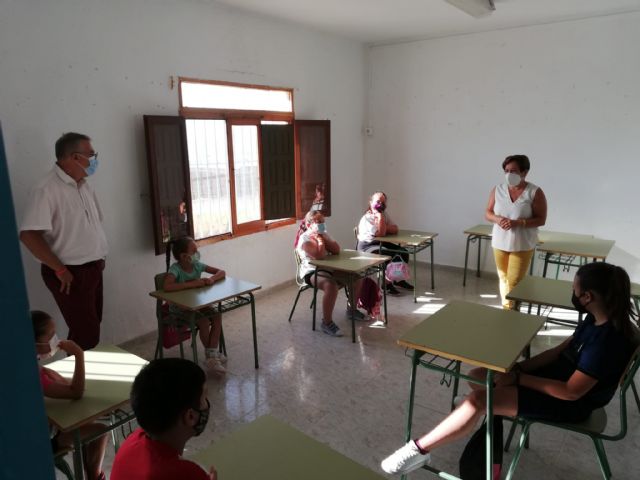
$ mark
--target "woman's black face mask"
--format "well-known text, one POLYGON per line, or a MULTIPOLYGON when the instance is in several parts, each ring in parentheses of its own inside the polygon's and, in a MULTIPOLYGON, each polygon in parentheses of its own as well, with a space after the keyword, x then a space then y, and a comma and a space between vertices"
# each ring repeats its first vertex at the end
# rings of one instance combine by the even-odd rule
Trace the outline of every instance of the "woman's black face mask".
POLYGON ((580 301, 580 297, 578 297, 573 291, 571 301, 574 307, 577 312, 583 314, 587 313, 587 311, 584 305, 582 305, 580 301))

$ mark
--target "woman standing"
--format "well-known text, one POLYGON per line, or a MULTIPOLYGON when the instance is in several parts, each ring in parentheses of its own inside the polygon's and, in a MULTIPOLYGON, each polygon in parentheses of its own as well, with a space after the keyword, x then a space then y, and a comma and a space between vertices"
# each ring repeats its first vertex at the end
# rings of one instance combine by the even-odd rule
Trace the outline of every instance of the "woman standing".
POLYGON ((502 163, 506 182, 498 185, 492 189, 484 218, 493 223, 492 244, 500 285, 500 291, 503 308, 510 309, 513 305, 506 297, 525 275, 531 261, 536 244, 538 227, 545 225, 547 212, 547 201, 541 188, 525 180, 530 168, 529 158, 525 155, 510 155, 502 163))

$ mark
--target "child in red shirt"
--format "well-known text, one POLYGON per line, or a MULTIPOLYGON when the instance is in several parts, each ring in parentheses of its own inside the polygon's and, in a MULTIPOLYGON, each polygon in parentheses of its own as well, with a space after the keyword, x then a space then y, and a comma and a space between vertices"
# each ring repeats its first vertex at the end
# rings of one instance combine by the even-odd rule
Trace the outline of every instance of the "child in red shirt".
POLYGON ((193 362, 178 358, 167 358, 152 361, 140 371, 134 382, 131 392, 131 405, 141 427, 128 437, 116 454, 110 478, 114 480, 217 480, 217 473, 211 466, 208 473, 195 463, 181 457, 186 443, 191 437, 199 435, 204 431, 208 420, 210 406, 207 397, 206 378, 203 370, 193 362))

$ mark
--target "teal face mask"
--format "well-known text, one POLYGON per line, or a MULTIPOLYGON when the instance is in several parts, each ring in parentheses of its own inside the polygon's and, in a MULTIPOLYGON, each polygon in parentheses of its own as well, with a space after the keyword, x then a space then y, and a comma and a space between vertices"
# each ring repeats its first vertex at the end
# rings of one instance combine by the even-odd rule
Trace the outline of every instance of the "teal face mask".
POLYGON ((197 250, 191 257, 191 262, 193 263, 200 262, 200 254, 197 250))
POLYGON ((326 233, 326 227, 325 223, 316 223, 315 225, 315 229, 318 234, 322 234, 326 233))

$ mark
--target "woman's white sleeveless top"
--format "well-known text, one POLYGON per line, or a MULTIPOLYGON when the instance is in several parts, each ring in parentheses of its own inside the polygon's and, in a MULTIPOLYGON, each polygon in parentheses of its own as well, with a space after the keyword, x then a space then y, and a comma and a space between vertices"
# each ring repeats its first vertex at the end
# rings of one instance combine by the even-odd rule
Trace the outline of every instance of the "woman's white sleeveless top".
MULTIPOLYGON (((522 193, 515 202, 512 201, 509 194, 508 187, 504 182, 495 187, 495 196, 494 213, 499 216, 505 217, 511 219, 531 218, 533 214, 532 206, 534 197, 538 187, 532 183, 528 183, 522 193)), ((492 247, 503 251, 512 252, 527 251, 536 248, 538 228, 525 228, 521 226, 517 226, 509 230, 502 229, 498 224, 493 224, 492 247)))

